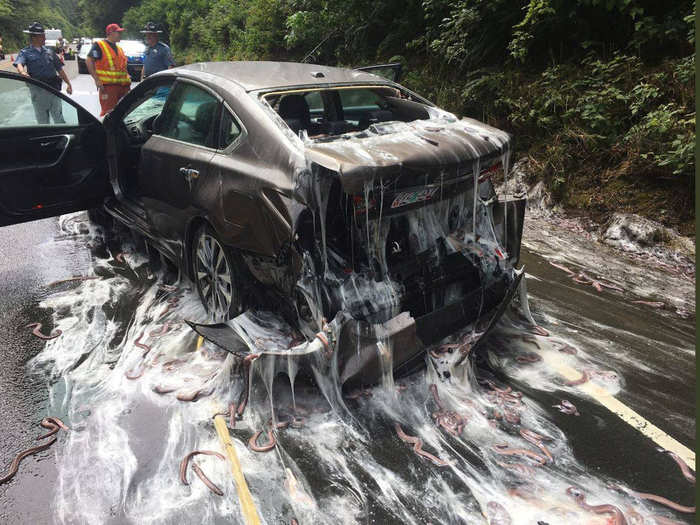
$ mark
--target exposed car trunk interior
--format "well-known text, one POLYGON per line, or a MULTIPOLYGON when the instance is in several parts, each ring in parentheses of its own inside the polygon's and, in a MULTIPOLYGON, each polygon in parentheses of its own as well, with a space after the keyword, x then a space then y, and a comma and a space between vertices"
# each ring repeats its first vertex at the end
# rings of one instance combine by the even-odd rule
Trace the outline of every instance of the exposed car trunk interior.
MULTIPOLYGON (((507 275, 507 254, 493 227, 494 190, 490 180, 481 184, 475 208, 473 185, 442 199, 436 194, 433 199, 397 208, 403 198, 415 198, 421 191, 390 191, 379 182, 375 184, 368 183, 364 194, 347 195, 339 182, 335 180, 329 189, 324 232, 315 231, 311 216, 300 227, 300 239, 325 239, 326 267, 320 273, 326 280, 335 281, 335 285, 325 287, 328 291, 324 299, 324 309, 330 317, 343 308, 354 318, 374 322, 383 322, 402 311, 409 311, 415 318, 461 300, 492 285, 507 275)), ((324 266, 322 250, 318 250, 318 269, 324 266)), ((479 295, 475 301, 482 302, 486 299, 479 295)), ((304 249, 314 253, 308 244, 304 249)))

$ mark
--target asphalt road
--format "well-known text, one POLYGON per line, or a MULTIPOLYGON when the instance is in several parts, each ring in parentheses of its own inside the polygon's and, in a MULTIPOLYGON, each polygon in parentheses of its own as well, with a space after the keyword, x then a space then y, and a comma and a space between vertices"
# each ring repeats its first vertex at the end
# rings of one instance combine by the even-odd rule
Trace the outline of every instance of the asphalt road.
MULTIPOLYGON (((0 374, 0 420, 4 429, 0 436, 0 464, 7 466, 18 451, 36 445, 35 437, 44 431, 36 424, 48 414, 65 417, 56 406, 50 407, 45 380, 28 371, 27 362, 42 349, 44 342, 32 336, 26 325, 31 322, 43 322, 43 333, 51 333, 52 313, 38 304, 57 289, 49 283, 75 275, 86 275, 94 272, 96 261, 109 256, 100 241, 87 236, 66 235, 54 218, 0 229, 0 354, 3 358, 0 374)), ((683 479, 677 467, 663 454, 656 453, 656 445, 637 430, 591 399, 574 398, 568 393, 538 389, 536 376, 524 381, 514 373, 508 382, 544 407, 550 407, 566 397, 575 401, 582 416, 573 418, 549 409, 552 420, 566 435, 575 457, 588 471, 598 477, 623 482, 640 490, 661 494, 687 504, 693 500, 694 488, 683 479)), ((603 353, 598 358, 603 364, 620 372, 626 382, 621 398, 650 421, 668 431, 692 449, 695 444, 694 409, 694 354, 680 355, 681 365, 667 374, 650 374, 615 360, 615 356, 603 353)), ((55 448, 25 459, 12 482, 0 486, 0 523, 49 523, 54 521, 51 504, 57 481, 56 455, 59 449, 55 448)), ((532 303, 537 315, 558 315, 556 323, 562 330, 575 324, 577 334, 584 335, 589 321, 596 332, 601 331, 599 296, 572 291, 540 255, 524 250, 523 261, 529 269, 532 303), (568 311, 572 304, 578 312, 568 311)), ((625 329, 613 334, 601 333, 601 340, 614 339, 618 350, 629 345, 643 350, 645 367, 663 369, 668 366, 662 354, 649 352, 639 346, 640 336, 653 348, 659 341, 653 333, 672 333, 692 346, 692 320, 670 319, 651 311, 633 314, 637 324, 628 324, 629 307, 621 303, 605 305, 605 314, 612 325, 636 329, 637 334, 625 329)), ((131 298, 113 312, 113 321, 128 324, 134 304, 131 298)), ((146 428, 159 412, 152 409, 135 428, 146 428)), ((147 447, 144 458, 151 458, 147 447)))
MULTIPOLYGON (((71 80, 73 91, 71 98, 94 115, 99 118, 100 108, 97 90, 93 80, 90 75, 77 73, 77 62, 69 61, 66 65, 66 71, 71 80)), ((65 84, 62 90, 65 91, 65 84)))
MULTIPOLYGON (((36 445, 35 438, 44 431, 37 423, 48 413, 48 388, 42 378, 27 373, 26 363, 43 348, 43 342, 32 336, 25 326, 31 322, 42 322, 47 330, 51 325, 51 315, 37 306, 50 290, 45 285, 66 276, 81 273, 90 265, 85 247, 76 246, 71 240, 57 240, 59 232, 55 218, 0 229, 0 353, 2 360, 0 367, 0 411, 3 431, 0 435, 0 459, 5 470, 17 451, 36 445)), ((56 477, 56 472, 53 451, 40 452, 34 459, 22 463, 20 472, 12 483, 0 486, 0 523, 50 523, 50 497, 56 477)))
MULTIPOLYGON (((26 363, 43 348, 43 342, 32 336, 25 326, 31 322, 43 322, 45 329, 50 329, 51 315, 37 306, 50 291, 45 285, 70 275, 84 274, 92 262, 87 249, 62 236, 56 218, 0 228, 0 342, 0 355, 4 356, 0 370, 0 417, 4 431, 0 436, 0 457, 3 467, 9 465, 19 448, 28 448, 35 445, 34 439, 45 431, 36 424, 48 413, 48 392, 44 379, 27 373, 26 363)), ((22 463, 20 471, 11 484, 0 485, 0 523, 50 523, 50 498, 56 478, 55 460, 52 451, 48 450, 37 454, 32 461, 22 463)), ((97 116, 99 112, 99 103, 92 79, 87 75, 78 75, 76 62, 67 62, 66 72, 72 80, 75 100, 97 116)), ((0 67, 11 64, 9 60, 4 60, 0 67)))
MULTIPOLYGON (((538 318, 546 320, 552 326, 599 345, 600 352, 595 359, 624 376, 624 387, 619 397, 647 420, 663 429, 690 448, 695 447, 695 390, 694 317, 685 319, 662 312, 632 306, 609 294, 599 295, 588 289, 573 286, 534 249, 525 249, 522 257, 528 269, 533 308, 538 318), (671 359, 661 351, 666 346, 683 349, 671 359)), ((0 354, 3 358, 0 368, 0 465, 7 466, 18 451, 36 445, 35 437, 44 431, 36 423, 48 414, 62 417, 49 403, 46 379, 28 371, 27 363, 42 349, 44 342, 31 335, 27 323, 42 322, 44 334, 51 331, 52 312, 38 305, 55 290, 49 284, 66 277, 93 273, 96 254, 106 251, 100 242, 65 234, 55 218, 0 229, 0 354)), ((575 399, 582 416, 574 418, 553 413, 554 422, 566 435, 575 457, 587 470, 603 478, 620 481, 643 491, 654 492, 688 504, 693 500, 694 490, 682 477, 674 464, 655 450, 656 445, 637 430, 591 399, 575 399)), ((0 486, 0 523, 49 523, 55 520, 52 504, 57 482, 56 447, 24 460, 14 481, 0 486)), ((94 113, 100 111, 94 84, 88 75, 78 75, 74 62, 65 67, 73 79, 74 99, 94 113)), ((512 376, 512 385, 545 407, 552 407, 564 394, 528 385, 527 376, 512 376)), ((134 306, 126 303, 112 313, 116 322, 128 323, 134 306)))

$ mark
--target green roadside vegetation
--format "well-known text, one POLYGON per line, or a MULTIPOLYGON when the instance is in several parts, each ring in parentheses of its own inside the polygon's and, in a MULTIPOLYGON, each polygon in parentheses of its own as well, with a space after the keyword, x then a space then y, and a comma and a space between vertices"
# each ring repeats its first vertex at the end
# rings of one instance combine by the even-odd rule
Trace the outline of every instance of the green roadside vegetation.
MULTIPOLYGON (((461 116, 471 116, 506 130, 516 136, 516 159, 526 158, 530 180, 544 180, 554 197, 570 210, 603 220, 613 211, 634 212, 677 228, 685 235, 695 235, 695 211, 695 4, 689 0, 662 2, 649 0, 291 0, 51 0, 77 7, 81 18, 74 19, 85 29, 99 35, 105 23, 121 19, 132 37, 139 37, 138 31, 149 19, 160 23, 179 63, 214 60, 301 60, 332 65, 357 66, 401 60, 405 71, 402 83, 461 116)), ((2 5, 23 3, 27 0, 0 0, 0 32, 5 24, 2 5)))
POLYGON ((3 38, 3 45, 6 51, 13 53, 27 45, 27 36, 21 32, 31 23, 35 21, 42 23, 45 28, 54 28, 61 29, 64 37, 70 41, 74 38, 103 36, 106 25, 113 22, 120 22, 126 10, 140 3, 139 0, 0 0, 0 34, 3 38))
POLYGON ((40 21, 47 28, 61 28, 64 38, 70 39, 81 36, 79 27, 78 0, 0 0, 0 34, 3 38, 3 47, 7 53, 13 53, 26 45, 27 39, 22 32, 32 21, 40 21))
POLYGON ((603 219, 613 211, 635 212, 678 228, 685 234, 694 234, 694 170, 695 118, 694 3, 690 1, 663 2, 644 0, 341 0, 213 0, 145 0, 125 13, 124 22, 129 30, 151 20, 162 21, 179 61, 266 59, 314 61, 318 63, 359 66, 399 59, 406 65, 403 83, 457 114, 472 116, 511 132, 516 138, 517 158, 527 157, 530 177, 543 180, 564 207, 603 219))

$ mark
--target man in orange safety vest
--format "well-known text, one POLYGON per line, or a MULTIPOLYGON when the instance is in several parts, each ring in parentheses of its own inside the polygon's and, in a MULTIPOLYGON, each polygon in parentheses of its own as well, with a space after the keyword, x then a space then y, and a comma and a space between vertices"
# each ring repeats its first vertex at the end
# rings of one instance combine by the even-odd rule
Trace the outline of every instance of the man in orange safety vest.
POLYGON ((112 110, 117 103, 130 89, 131 79, 127 72, 127 57, 117 43, 121 40, 121 33, 125 30, 117 24, 111 23, 106 28, 106 38, 95 42, 90 50, 86 59, 86 64, 88 71, 93 78, 98 89, 99 99, 101 107, 101 117, 112 110))

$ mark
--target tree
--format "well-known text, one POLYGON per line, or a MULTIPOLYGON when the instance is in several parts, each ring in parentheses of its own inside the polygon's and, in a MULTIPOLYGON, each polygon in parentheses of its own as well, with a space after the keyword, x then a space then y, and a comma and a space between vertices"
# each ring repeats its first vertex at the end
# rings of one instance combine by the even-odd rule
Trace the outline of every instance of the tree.
POLYGON ((107 25, 111 23, 117 23, 121 24, 125 12, 132 7, 139 4, 139 0, 78 0, 78 8, 84 23, 85 27, 90 29, 94 35, 104 35, 104 31, 107 25))

